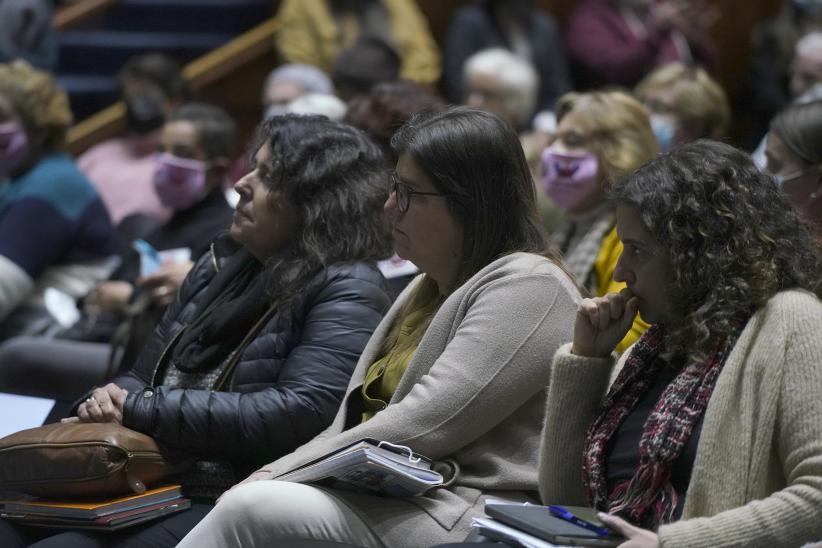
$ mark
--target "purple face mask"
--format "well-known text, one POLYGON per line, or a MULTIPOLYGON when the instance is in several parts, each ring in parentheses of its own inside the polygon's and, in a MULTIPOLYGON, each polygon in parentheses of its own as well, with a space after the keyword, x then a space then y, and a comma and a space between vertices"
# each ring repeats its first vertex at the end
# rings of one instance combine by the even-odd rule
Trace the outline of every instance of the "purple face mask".
POLYGON ((167 153, 162 153, 157 156, 154 178, 154 188, 161 202, 168 207, 177 210, 185 210, 196 204, 203 196, 205 189, 207 165, 201 161, 181 158, 167 153))
POLYGON ((541 161, 542 166, 541 185, 544 192, 549 197, 561 208, 565 210, 573 209, 596 191, 599 185, 598 180, 598 158, 592 153, 572 154, 555 152, 550 149, 545 149, 542 154, 541 161))
POLYGON ((20 122, 7 122, 0 125, 0 180, 8 177, 25 159, 28 154, 28 142, 27 135, 20 122))

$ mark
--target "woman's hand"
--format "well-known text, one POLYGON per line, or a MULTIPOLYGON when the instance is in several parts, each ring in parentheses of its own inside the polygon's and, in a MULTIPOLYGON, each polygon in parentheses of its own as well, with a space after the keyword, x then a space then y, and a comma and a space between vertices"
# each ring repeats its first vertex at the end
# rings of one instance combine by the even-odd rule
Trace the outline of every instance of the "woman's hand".
POLYGON ((626 538, 626 541, 620 544, 618 548, 660 548, 660 543, 657 533, 634 526, 619 517, 603 513, 598 513, 599 519, 613 531, 626 538))
POLYGON ((153 303, 159 306, 164 307, 170 304, 194 264, 191 260, 183 262, 164 262, 154 274, 139 279, 138 284, 142 287, 150 291, 153 303))
POLYGON ((96 286, 84 299, 84 307, 87 312, 92 313, 103 311, 121 311, 126 307, 133 292, 134 288, 129 282, 121 281, 104 281, 96 286))
POLYGON ((574 330, 574 337, 571 352, 580 356, 595 357, 607 357, 630 330, 638 310, 638 300, 629 289, 625 288, 618 293, 610 293, 602 297, 584 299, 579 305, 577 311, 574 330))
POLYGON ((127 390, 121 388, 112 382, 103 387, 95 389, 92 394, 87 400, 78 406, 77 417, 71 417, 75 420, 66 419, 62 422, 113 422, 122 423, 124 403, 128 394, 127 390))

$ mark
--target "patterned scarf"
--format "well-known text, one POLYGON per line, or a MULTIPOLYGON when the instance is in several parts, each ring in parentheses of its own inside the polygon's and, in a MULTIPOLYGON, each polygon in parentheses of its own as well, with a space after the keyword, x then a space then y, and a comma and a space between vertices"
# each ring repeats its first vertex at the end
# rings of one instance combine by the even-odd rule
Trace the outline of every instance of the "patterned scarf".
POLYGON ((603 402, 600 414, 587 430, 583 455, 583 480, 590 503, 597 508, 625 516, 634 523, 657 527, 672 520, 681 495, 677 493, 670 482, 671 468, 683 451, 696 425, 704 413, 720 372, 734 341, 734 336, 718 344, 702 364, 686 364, 664 390, 645 423, 639 446, 639 461, 631 479, 619 483, 608 493, 605 462, 613 439, 620 425, 634 409, 650 387, 662 367, 670 367, 659 355, 665 335, 661 326, 653 325, 639 339, 603 402))

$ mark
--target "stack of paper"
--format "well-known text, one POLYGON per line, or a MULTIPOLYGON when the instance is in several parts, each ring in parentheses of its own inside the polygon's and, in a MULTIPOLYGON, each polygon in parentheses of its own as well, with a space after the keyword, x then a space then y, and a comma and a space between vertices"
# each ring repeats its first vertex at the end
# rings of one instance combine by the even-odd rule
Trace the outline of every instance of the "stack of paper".
POLYGON ((342 489, 366 490, 386 496, 411 496, 420 494, 443 483, 442 475, 431 469, 431 461, 405 447, 397 446, 376 440, 366 439, 276 478, 281 481, 287 481, 299 483, 316 483, 342 489))
POLYGON ((33 526, 106 530, 116 530, 190 508, 190 500, 183 498, 178 484, 149 490, 143 494, 101 501, 52 501, 34 498, 15 500, 0 501, 0 517, 33 526))

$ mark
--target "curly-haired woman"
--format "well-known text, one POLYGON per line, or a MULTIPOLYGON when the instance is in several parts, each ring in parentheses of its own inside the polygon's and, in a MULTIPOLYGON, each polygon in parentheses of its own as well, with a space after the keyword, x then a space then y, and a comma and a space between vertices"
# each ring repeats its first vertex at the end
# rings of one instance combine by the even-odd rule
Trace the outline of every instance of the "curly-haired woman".
MULTIPOLYGON (((239 479, 266 462, 290 452, 322 431, 333 419, 360 353, 390 304, 374 261, 388 253, 381 213, 387 178, 380 149, 359 130, 321 117, 289 115, 270 119, 262 124, 253 171, 234 185, 241 197, 229 233, 219 237, 193 267, 131 371, 103 387, 93 390, 76 409, 78 420, 86 422, 115 422, 150 435, 165 447, 192 457, 194 465, 177 479, 193 502, 192 509, 114 534, 66 533, 43 539, 36 546, 173 546, 212 509, 214 499, 239 479)), ((10 526, 0 520, 0 547, 24 545, 53 532, 10 526)))
POLYGON ((589 504, 610 515, 601 514, 603 521, 627 537, 629 547, 686 546, 795 546, 822 536, 822 323, 822 246, 770 178, 758 171, 748 155, 722 143, 697 140, 649 162, 613 191, 619 235, 625 246, 614 276, 628 284, 622 292, 583 301, 577 313, 573 343, 564 346, 555 354, 540 465, 540 490, 546 504, 589 504), (612 350, 625 334, 637 309, 653 325, 614 368, 612 350), (612 375, 616 379, 602 399, 612 375))
POLYGON ((53 287, 75 298, 81 297, 109 275, 114 266, 115 240, 113 227, 105 207, 98 194, 64 149, 66 133, 73 120, 67 96, 48 73, 34 69, 23 60, 0 65, 0 341, 15 335, 41 333, 57 325, 43 305, 45 288, 53 287))

